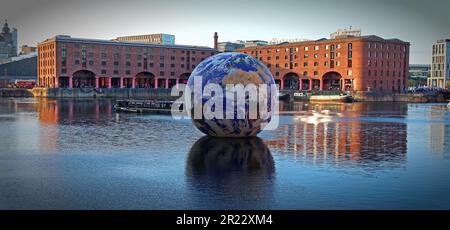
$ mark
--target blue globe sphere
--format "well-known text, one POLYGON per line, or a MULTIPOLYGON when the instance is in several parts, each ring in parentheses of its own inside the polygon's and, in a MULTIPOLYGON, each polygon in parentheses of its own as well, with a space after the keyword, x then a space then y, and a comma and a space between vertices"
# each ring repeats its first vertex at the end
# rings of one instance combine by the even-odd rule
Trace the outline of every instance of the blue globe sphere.
MULTIPOLYGON (((225 94, 227 85, 233 85, 240 84, 246 86, 252 83, 260 93, 260 85, 266 85, 269 93, 263 102, 267 105, 268 115, 264 116, 260 116, 259 110, 257 118, 249 116, 249 95, 246 95, 245 110, 245 118, 235 116, 229 120, 226 116, 221 118, 207 119, 203 116, 200 118, 194 116, 193 108, 200 103, 202 109, 209 98, 202 96, 202 100, 193 100, 192 108, 189 112, 195 126, 202 132, 210 136, 225 137, 242 137, 255 136, 262 130, 262 126, 270 122, 271 116, 270 109, 273 102, 272 92, 270 92, 270 87, 276 88, 274 79, 267 67, 252 56, 246 54, 233 52, 227 52, 212 56, 201 62, 192 72, 188 81, 187 85, 192 91, 191 98, 194 98, 195 91, 194 84, 197 79, 197 87, 201 79, 201 84, 202 92, 208 84, 216 84, 220 86, 225 94)), ((227 100, 237 100, 237 96, 232 98, 224 96, 222 99, 224 112, 228 109, 234 110, 235 115, 242 109, 237 106, 226 108, 227 100)))

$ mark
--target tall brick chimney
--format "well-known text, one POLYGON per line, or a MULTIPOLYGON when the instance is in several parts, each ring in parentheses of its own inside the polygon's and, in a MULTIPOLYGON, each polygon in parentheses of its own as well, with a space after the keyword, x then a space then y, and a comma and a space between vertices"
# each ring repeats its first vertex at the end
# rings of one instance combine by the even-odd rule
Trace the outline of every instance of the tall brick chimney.
POLYGON ((217 51, 218 47, 218 34, 216 31, 214 34, 214 49, 216 49, 217 51))

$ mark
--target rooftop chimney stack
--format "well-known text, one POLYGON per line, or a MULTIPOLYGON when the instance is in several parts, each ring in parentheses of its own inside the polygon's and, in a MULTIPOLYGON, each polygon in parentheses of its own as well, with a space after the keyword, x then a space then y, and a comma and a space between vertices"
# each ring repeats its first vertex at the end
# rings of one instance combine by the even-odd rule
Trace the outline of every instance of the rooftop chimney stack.
POLYGON ((218 34, 216 31, 214 34, 214 49, 216 49, 217 51, 218 47, 218 34))

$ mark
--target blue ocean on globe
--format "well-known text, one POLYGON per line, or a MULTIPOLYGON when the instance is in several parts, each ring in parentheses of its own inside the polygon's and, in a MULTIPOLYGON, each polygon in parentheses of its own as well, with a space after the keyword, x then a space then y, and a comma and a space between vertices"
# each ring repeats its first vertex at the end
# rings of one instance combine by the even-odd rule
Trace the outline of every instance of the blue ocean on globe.
MULTIPOLYGON (((196 78, 202 78, 202 92, 207 84, 214 83, 220 85, 225 93, 226 84, 242 84, 245 88, 248 84, 252 84, 258 87, 262 84, 276 88, 274 79, 267 67, 263 64, 253 57, 243 53, 225 52, 210 57, 203 61, 193 70, 187 84, 190 89, 194 89, 194 83, 196 78)), ((256 136, 262 130, 264 125, 270 122, 271 116, 267 116, 262 119, 258 112, 257 119, 251 119, 248 115, 248 100, 245 103, 245 119, 238 119, 236 115, 233 119, 204 119, 194 119, 194 112, 189 110, 194 125, 202 132, 211 136, 224 137, 241 137, 256 136)), ((271 104, 274 103, 273 92, 269 92, 264 103, 267 103, 268 112, 270 113, 271 104)), ((230 100, 230 98, 223 97, 223 109, 226 110, 226 100, 230 100)), ((203 96, 201 102, 203 107, 208 99, 203 96)), ((235 115, 238 109, 236 105, 234 109, 235 115)), ((246 100, 249 99, 247 94, 246 100)), ((194 92, 191 95, 193 98, 194 92)))

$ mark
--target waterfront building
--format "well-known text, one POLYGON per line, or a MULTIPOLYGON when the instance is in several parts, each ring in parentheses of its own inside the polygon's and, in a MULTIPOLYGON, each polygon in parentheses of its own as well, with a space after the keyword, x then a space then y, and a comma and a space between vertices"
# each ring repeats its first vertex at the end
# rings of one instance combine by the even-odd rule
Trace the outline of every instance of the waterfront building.
POLYGON ((409 65, 409 43, 396 39, 384 39, 374 35, 369 36, 344 36, 334 39, 324 39, 294 43, 249 47, 236 50, 253 56, 265 64, 270 70, 281 90, 287 89, 298 90, 367 91, 390 92, 401 92, 406 90, 409 65))
POLYGON ((1 31, 0 36, 0 63, 4 62, 9 61, 11 57, 13 57, 17 56, 17 29, 15 28, 10 29, 6 19, 5 22, 1 31))
POLYGON ((274 38, 269 41, 269 45, 276 45, 286 43, 295 43, 307 41, 311 41, 309 39, 297 38, 274 38))
POLYGON ((360 37, 362 33, 361 29, 354 29, 351 27, 347 29, 339 29, 336 31, 330 34, 330 39, 335 39, 341 37, 351 36, 356 37, 360 37))
POLYGON ((437 41, 432 47, 432 60, 430 76, 428 79, 428 86, 432 87, 443 88, 450 88, 450 39, 443 39, 437 41))
POLYGON ((218 45, 218 51, 221 52, 231 52, 236 50, 237 49, 246 47, 244 43, 230 42, 219 42, 218 45))
POLYGON ((35 80, 36 82, 37 76, 37 52, 33 52, 35 53, 30 53, 25 55, 21 55, 16 57, 12 57, 10 61, 0 64, 0 87, 6 87, 10 85, 14 84, 15 80, 35 80))
POLYGON ((169 88, 179 83, 185 83, 193 69, 204 59, 217 53, 217 50, 208 47, 179 45, 163 45, 157 44, 76 38, 60 35, 46 40, 38 44, 38 86, 43 87, 56 88, 60 87, 71 88, 93 87, 98 88, 169 88))
POLYGON ((173 35, 159 33, 161 34, 154 34, 140 35, 128 36, 118 37, 113 40, 120 41, 129 42, 150 43, 154 44, 171 45, 175 45, 175 36, 173 35))
POLYGON ((410 82, 409 86, 423 86, 427 84, 427 79, 430 75, 430 71, 431 67, 429 64, 410 64, 409 67, 409 82, 410 82))
POLYGON ((30 46, 26 45, 22 45, 21 48, 20 55, 25 55, 37 52, 37 48, 35 47, 30 46))
POLYGON ((247 40, 244 42, 244 46, 247 47, 248 47, 265 46, 269 44, 267 41, 261 40, 247 40))

